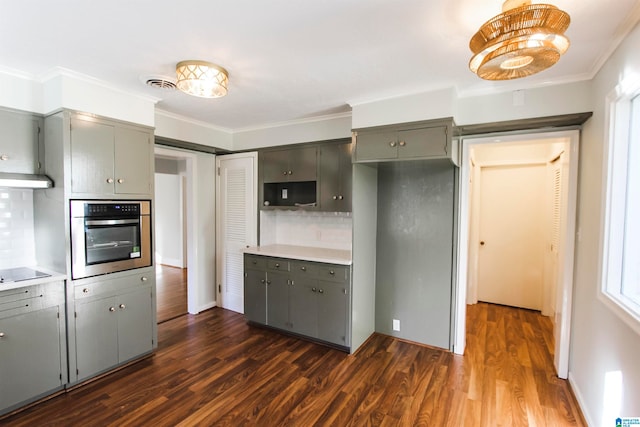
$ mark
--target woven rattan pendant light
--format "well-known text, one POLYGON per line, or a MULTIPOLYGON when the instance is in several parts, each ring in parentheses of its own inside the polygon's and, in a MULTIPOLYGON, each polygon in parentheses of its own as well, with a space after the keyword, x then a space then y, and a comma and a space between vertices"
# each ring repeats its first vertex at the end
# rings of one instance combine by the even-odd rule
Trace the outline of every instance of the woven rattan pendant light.
POLYGON ((469 45, 474 55, 469 64, 469 68, 480 77, 487 80, 506 80, 524 77, 537 73, 554 65, 569 47, 569 40, 563 35, 570 23, 569 14, 549 4, 531 4, 531 0, 508 0, 503 3, 503 12, 486 22, 471 39, 469 45))

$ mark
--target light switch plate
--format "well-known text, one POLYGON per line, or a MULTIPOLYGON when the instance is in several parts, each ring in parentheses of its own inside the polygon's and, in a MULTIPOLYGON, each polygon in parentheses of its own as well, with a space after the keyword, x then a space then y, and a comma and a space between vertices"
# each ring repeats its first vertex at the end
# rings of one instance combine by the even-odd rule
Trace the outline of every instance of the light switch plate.
POLYGON ((393 331, 400 331, 400 323, 399 319, 393 319, 393 331))

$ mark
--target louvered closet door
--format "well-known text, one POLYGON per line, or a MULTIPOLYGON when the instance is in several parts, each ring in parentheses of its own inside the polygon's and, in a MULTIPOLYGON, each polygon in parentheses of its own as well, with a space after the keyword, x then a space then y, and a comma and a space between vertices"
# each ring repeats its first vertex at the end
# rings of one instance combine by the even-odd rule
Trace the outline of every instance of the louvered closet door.
POLYGON ((243 249, 248 246, 253 246, 257 244, 257 204, 255 166, 257 159, 254 152, 235 155, 223 156, 218 157, 219 182, 218 201, 217 209, 218 217, 217 279, 219 287, 219 302, 223 308, 244 314, 243 269, 243 249))

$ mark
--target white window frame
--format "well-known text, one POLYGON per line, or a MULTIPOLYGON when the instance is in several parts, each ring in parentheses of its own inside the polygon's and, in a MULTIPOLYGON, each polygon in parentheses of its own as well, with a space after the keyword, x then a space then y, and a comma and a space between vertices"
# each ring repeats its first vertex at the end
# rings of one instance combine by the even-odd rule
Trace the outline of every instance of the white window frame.
POLYGON ((636 332, 640 335, 640 305, 622 294, 622 270, 625 226, 627 187, 627 173, 628 169, 627 154, 633 126, 638 129, 640 122, 631 123, 632 100, 640 94, 640 78, 636 76, 632 79, 627 79, 618 85, 608 96, 606 102, 606 116, 604 146, 604 170, 605 176, 604 199, 604 209, 601 238, 601 286, 598 298, 636 332))

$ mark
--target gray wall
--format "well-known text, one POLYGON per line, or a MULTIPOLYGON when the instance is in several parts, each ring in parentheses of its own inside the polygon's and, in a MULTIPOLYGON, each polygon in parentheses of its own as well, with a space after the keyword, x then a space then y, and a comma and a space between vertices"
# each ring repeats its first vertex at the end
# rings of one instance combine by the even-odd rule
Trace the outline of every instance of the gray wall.
POLYGON ((450 324, 451 308, 455 168, 449 161, 405 161, 379 164, 378 173, 377 267, 376 276, 376 331, 409 340, 444 348, 450 348, 450 324), (400 319, 400 332, 392 331, 392 319, 400 319))

